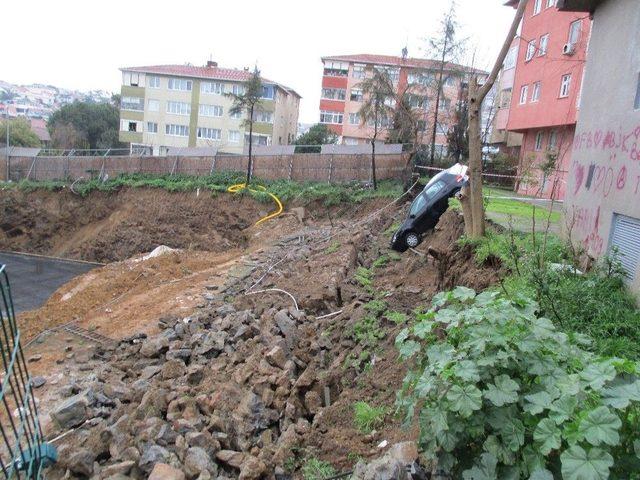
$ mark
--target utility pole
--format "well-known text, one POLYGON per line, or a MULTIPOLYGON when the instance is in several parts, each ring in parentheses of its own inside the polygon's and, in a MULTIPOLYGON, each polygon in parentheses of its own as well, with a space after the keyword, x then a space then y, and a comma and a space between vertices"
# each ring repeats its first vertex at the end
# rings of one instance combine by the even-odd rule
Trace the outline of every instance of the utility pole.
POLYGON ((8 182, 10 178, 10 171, 9 148, 10 137, 9 128, 9 123, 8 104, 5 104, 5 111, 6 133, 6 147, 5 151, 6 159, 6 181, 8 182))

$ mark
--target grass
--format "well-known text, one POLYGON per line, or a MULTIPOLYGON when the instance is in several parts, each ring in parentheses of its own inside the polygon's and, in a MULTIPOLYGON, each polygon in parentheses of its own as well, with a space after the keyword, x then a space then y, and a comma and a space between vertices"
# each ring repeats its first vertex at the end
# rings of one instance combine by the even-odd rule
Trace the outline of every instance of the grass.
MULTIPOLYGON (((78 182, 74 185, 74 189, 78 194, 85 196, 94 191, 112 192, 122 188, 158 188, 173 192, 193 191, 199 189, 216 193, 225 192, 230 185, 245 182, 245 175, 240 172, 218 172, 208 176, 165 175, 159 176, 144 174, 123 174, 103 182, 96 179, 78 182)), ((356 203, 375 198, 396 198, 402 194, 402 185, 394 181, 379 181, 377 190, 363 187, 360 183, 330 184, 326 182, 293 182, 285 180, 269 181, 254 178, 251 183, 264 186, 283 201, 290 201, 301 197, 308 201, 321 200, 328 206, 344 203, 356 203)), ((25 191, 41 190, 56 191, 69 187, 72 182, 58 181, 23 181, 17 182, 0 182, 0 189, 17 189, 25 191)), ((256 192, 248 192, 259 201, 272 202, 271 198, 266 193, 256 192)))
POLYGON ((382 424, 387 410, 383 407, 374 407, 363 401, 359 401, 354 404, 354 423, 359 430, 364 433, 367 434, 371 433, 374 429, 382 424))
POLYGON ((485 238, 473 241, 463 238, 460 243, 474 246, 476 261, 481 264, 496 258, 507 272, 499 288, 513 298, 524 295, 534 298, 538 301, 540 314, 552 320, 560 328, 569 334, 576 333, 589 335, 593 339, 592 350, 604 356, 615 356, 640 360, 640 313, 635 299, 626 288, 622 279, 619 261, 607 257, 585 274, 579 274, 573 269, 558 270, 550 266, 555 263, 571 265, 575 263, 572 250, 557 236, 549 234, 543 251, 543 236, 513 232, 498 233, 489 229, 485 238))
MULTIPOLYGON (((530 221, 534 216, 534 210, 536 223, 542 224, 549 218, 550 222, 556 224, 560 223, 562 216, 560 212, 556 211, 549 213, 549 209, 542 206, 523 201, 511 199, 493 198, 485 198, 485 210, 487 214, 496 214, 506 216, 510 216, 530 221)), ((460 210, 461 206, 459 200, 452 198, 449 203, 451 207, 460 210)), ((491 189, 484 194, 491 194, 491 189)), ((500 192, 501 195, 506 192, 500 192)))
POLYGON ((325 461, 322 461, 316 458, 309 458, 304 464, 302 468, 302 475, 305 480, 323 480, 336 475, 336 470, 331 464, 325 461))
POLYGON ((340 247, 340 243, 338 242, 333 242, 325 251, 326 254, 330 254, 334 253, 338 251, 340 247))

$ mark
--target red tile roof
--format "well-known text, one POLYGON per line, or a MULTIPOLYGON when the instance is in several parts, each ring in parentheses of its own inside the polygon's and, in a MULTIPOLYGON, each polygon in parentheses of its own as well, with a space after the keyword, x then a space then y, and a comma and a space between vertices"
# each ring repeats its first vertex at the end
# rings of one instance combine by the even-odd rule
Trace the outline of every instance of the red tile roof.
MULTIPOLYGON (((439 61, 430 59, 412 58, 405 58, 397 56, 368 54, 356 54, 352 55, 343 55, 322 57, 322 61, 326 60, 348 62, 390 66, 429 69, 434 69, 439 67, 439 61)), ((458 64, 447 62, 445 66, 445 70, 463 70, 469 72, 488 74, 488 72, 470 67, 464 66, 458 64)))
MULTIPOLYGON (((128 67, 119 69, 122 71, 129 71, 162 75, 166 75, 195 78, 243 82, 251 78, 252 72, 248 70, 244 70, 216 67, 185 65, 156 65, 154 66, 128 67)), ((292 89, 276 82, 267 79, 262 77, 263 83, 272 84, 278 86, 287 92, 291 92, 298 96, 301 96, 292 89)))
POLYGON ((46 120, 37 118, 31 118, 30 121, 31 129, 38 137, 41 141, 46 142, 50 141, 51 138, 46 125, 46 120))

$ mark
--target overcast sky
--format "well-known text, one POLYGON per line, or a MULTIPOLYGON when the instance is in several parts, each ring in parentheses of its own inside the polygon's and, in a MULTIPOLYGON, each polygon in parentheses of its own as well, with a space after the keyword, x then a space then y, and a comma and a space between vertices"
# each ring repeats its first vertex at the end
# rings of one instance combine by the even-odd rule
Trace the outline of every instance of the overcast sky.
MULTIPOLYGON (((222 66, 240 68, 257 63, 264 76, 292 87, 302 95, 300 122, 317 122, 321 82, 321 56, 362 53, 399 55, 406 43, 411 57, 425 57, 426 39, 437 31, 439 23, 451 0, 403 0, 389 1, 367 0, 243 0, 92 0, 3 0, 1 28, 5 45, 0 56, 0 79, 14 83, 46 83, 61 87, 83 90, 100 89, 119 92, 121 77, 119 67, 177 63, 204 64, 210 56, 222 66)), ((503 5, 504 0, 457 0, 457 11, 461 37, 468 37, 470 49, 476 53, 476 66, 489 69, 507 32, 514 10, 503 5)))

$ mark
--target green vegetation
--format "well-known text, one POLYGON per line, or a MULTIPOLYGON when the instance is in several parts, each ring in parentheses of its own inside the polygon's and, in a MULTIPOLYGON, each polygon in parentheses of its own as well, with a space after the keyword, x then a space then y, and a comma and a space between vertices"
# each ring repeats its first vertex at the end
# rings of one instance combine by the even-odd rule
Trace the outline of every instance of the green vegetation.
POLYGON ((569 333, 574 332, 590 335, 595 340, 591 348, 596 352, 603 355, 619 356, 636 360, 640 358, 640 313, 632 296, 625 288, 619 265, 615 258, 606 258, 588 272, 582 273, 571 267, 575 262, 576 252, 554 235, 549 234, 546 238, 542 235, 523 234, 511 231, 499 233, 489 230, 486 237, 475 241, 461 239, 461 244, 473 245, 475 251, 476 261, 481 264, 498 260, 508 273, 499 287, 515 300, 521 296, 533 298, 538 302, 540 314, 554 321, 555 325, 569 333))
POLYGON ((337 252, 340 247, 340 243, 338 242, 333 242, 325 251, 326 254, 331 254, 337 252))
MULTIPOLYGON (((485 189, 485 193, 492 196, 485 199, 485 211, 490 214, 491 213, 523 219, 531 221, 533 217, 538 224, 545 224, 548 220, 553 224, 558 224, 561 220, 561 213, 556 211, 549 212, 548 208, 539 205, 535 206, 531 203, 524 201, 510 199, 496 198, 492 198, 494 194, 498 196, 505 195, 514 195, 514 192, 489 189, 485 189)), ((459 200, 453 198, 449 200, 450 207, 460 210, 461 206, 459 200)))
MULTIPOLYGON (((241 172, 217 172, 210 176, 165 175, 161 176, 142 174, 123 174, 104 182, 96 178, 90 180, 77 182, 74 186, 74 190, 84 197, 93 191, 115 191, 122 188, 158 188, 173 192, 193 191, 199 189, 214 192, 225 192, 230 185, 244 182, 245 178, 241 172)), ((395 198, 401 194, 401 184, 391 181, 381 181, 377 191, 362 187, 358 182, 343 184, 331 184, 324 182, 291 182, 286 180, 264 181, 253 179, 253 184, 263 185, 284 202, 299 199, 309 202, 320 199, 327 206, 345 203, 355 203, 374 198, 395 198)), ((28 191, 41 189, 55 191, 69 186, 73 182, 67 181, 21 181, 16 183, 10 182, 0 182, 0 189, 15 188, 28 191)), ((270 204, 273 200, 266 193, 244 191, 243 194, 250 195, 259 201, 270 204)))
POLYGON ((387 410, 383 407, 373 407, 366 402, 362 401, 354 403, 354 422, 357 428, 363 433, 368 434, 372 432, 377 427, 382 424, 387 410))
POLYGON ((336 472, 334 468, 330 463, 314 458, 309 458, 302 467, 302 475, 305 480, 323 480, 336 475, 336 472))
POLYGON ((368 302, 364 305, 365 310, 374 315, 378 317, 387 310, 387 305, 385 301, 379 299, 375 299, 368 302))
POLYGON ((4 144, 6 141, 6 135, 7 123, 9 126, 9 135, 10 133, 9 145, 13 147, 40 147, 41 143, 38 137, 31 129, 30 123, 24 118, 19 117, 19 118, 12 120, 6 120, 0 121, 0 141, 4 144))
POLYGON ((302 135, 294 142, 296 146, 295 153, 320 153, 321 149, 321 145, 328 144, 333 144, 337 143, 338 137, 335 133, 332 132, 326 124, 314 124, 308 131, 302 135))
POLYGON ((364 267, 358 267, 355 274, 354 278, 362 287, 366 288, 372 288, 373 282, 373 273, 371 270, 364 267))
POLYGON ((387 319, 399 325, 402 324, 406 323, 408 320, 408 316, 405 314, 400 312, 394 311, 387 311, 384 315, 387 319))
POLYGON ((584 349, 591 342, 586 335, 563 333, 549 320, 536 314, 541 306, 523 296, 513 299, 497 291, 487 291, 478 295, 468 288, 458 288, 434 296, 431 310, 417 315, 410 327, 404 329, 396 338, 401 360, 417 366, 406 375, 397 404, 406 414, 407 423, 417 417, 421 428, 420 442, 426 457, 437 460, 440 467, 455 478, 474 479, 531 478, 539 479, 590 480, 640 478, 640 363, 615 358, 603 358, 584 349))

